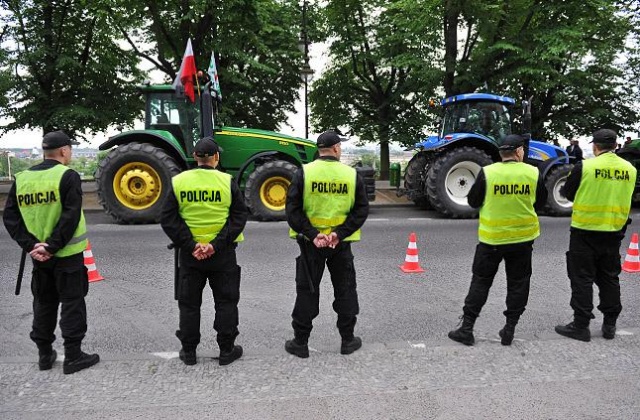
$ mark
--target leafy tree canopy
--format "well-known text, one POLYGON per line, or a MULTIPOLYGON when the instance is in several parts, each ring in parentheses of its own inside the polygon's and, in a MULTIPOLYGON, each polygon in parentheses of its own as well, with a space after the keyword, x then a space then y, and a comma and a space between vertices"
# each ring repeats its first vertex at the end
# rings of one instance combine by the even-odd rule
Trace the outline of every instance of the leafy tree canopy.
POLYGON ((142 107, 139 97, 130 87, 132 81, 140 78, 140 71, 136 68, 137 58, 120 53, 112 19, 106 9, 111 2, 107 0, 0 0, 0 6, 7 12, 2 17, 3 47, 0 54, 0 88, 4 94, 5 106, 0 107, 0 116, 12 121, 0 128, 5 131, 21 128, 40 128, 45 132, 61 128, 71 135, 82 136, 84 132, 93 133, 102 131, 112 124, 127 124, 138 114, 142 107))
POLYGON ((173 81, 179 68, 187 40, 191 38, 198 69, 207 70, 212 51, 215 51, 217 65, 223 96, 222 119, 227 124, 274 130, 278 125, 286 120, 286 113, 294 110, 294 105, 300 85, 299 70, 302 57, 297 45, 301 19, 300 8, 296 1, 266 0, 226 0, 222 1, 202 0, 117 0, 118 5, 113 11, 118 17, 118 28, 121 34, 128 42, 136 56, 145 60, 164 73, 168 82, 173 81))
POLYGON ((632 129, 638 122, 640 44, 639 5, 636 1, 594 0, 552 2, 536 0, 332 0, 324 10, 328 32, 332 40, 330 51, 332 60, 326 74, 312 85, 313 121, 317 129, 341 124, 364 140, 380 143, 384 167, 384 143, 392 140, 408 146, 435 128, 434 119, 424 110, 427 98, 435 93, 444 96, 473 92, 489 92, 511 96, 519 100, 533 96, 533 137, 549 139, 589 134, 598 128, 632 129))
MULTIPOLYGON (((315 83, 311 95, 313 124, 321 130, 338 126, 348 127, 348 131, 366 141, 374 141, 381 144, 381 177, 385 178, 388 173, 388 145, 391 140, 407 144, 415 140, 430 120, 425 105, 438 83, 440 72, 434 65, 433 38, 424 42, 411 35, 410 16, 404 14, 398 2, 381 0, 332 0, 325 9, 327 35, 332 41, 329 48, 331 63, 325 74, 315 83)), ((410 7, 411 1, 406 1, 405 6, 410 7)))

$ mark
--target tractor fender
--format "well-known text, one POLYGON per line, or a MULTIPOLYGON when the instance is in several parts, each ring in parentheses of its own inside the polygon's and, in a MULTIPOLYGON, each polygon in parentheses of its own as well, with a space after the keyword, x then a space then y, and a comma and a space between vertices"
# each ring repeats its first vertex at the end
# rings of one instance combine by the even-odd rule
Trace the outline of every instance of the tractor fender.
POLYGON ((567 156, 559 156, 552 159, 547 160, 543 162, 543 168, 541 174, 542 179, 546 179, 547 176, 551 169, 556 166, 556 164, 560 162, 562 160, 565 164, 568 159, 567 156))
POLYGON ((166 151, 172 157, 185 169, 187 166, 187 157, 179 141, 171 133, 163 131, 134 130, 112 136, 105 142, 99 145, 98 149, 102 151, 107 150, 113 147, 134 142, 151 144, 166 151))
POLYGON ((254 162, 259 159, 269 156, 273 156, 279 153, 275 151, 264 151, 266 152, 261 152, 254 155, 250 158, 242 165, 238 171, 235 176, 235 181, 239 186, 241 181, 247 168, 254 162))

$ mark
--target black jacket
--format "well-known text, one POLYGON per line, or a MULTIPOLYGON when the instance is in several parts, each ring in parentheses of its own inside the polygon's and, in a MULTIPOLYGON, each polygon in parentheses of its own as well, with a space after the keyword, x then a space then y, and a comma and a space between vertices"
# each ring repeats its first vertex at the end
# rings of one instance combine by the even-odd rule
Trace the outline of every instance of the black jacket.
MULTIPOLYGON (((81 180, 79 174, 72 170, 68 170, 62 176, 59 187, 62 207, 61 215, 49 238, 44 240, 48 245, 45 249, 53 255, 62 248, 71 240, 80 220, 82 209, 82 193, 81 180)), ((36 243, 40 242, 26 228, 19 209, 16 194, 16 186, 15 181, 8 195, 3 216, 4 225, 12 238, 27 252, 31 251, 36 243)), ((49 169, 62 163, 52 159, 46 159, 41 163, 27 170, 36 171, 49 169)))
MULTIPOLYGON (((248 210, 245 204, 242 193, 234 180, 231 181, 231 204, 229 210, 229 216, 222 229, 211 242, 216 252, 220 252, 233 245, 236 238, 244 230, 248 217, 248 210)), ((197 243, 193 240, 193 236, 186 223, 179 214, 179 204, 171 187, 161 215, 161 225, 163 230, 175 245, 190 252, 194 249, 197 243)), ((204 165, 197 167, 201 169, 216 170, 212 167, 204 165)))
MULTIPOLYGON (((304 212, 303 207, 304 175, 303 169, 301 167, 295 174, 289 187, 286 202, 286 210, 288 225, 295 231, 312 240, 318 235, 319 231, 313 226, 304 212)), ((335 231, 341 241, 349 236, 362 227, 368 216, 369 206, 365 184, 358 173, 356 181, 355 200, 354 205, 343 224, 337 227, 335 231)), ((318 157, 323 160, 333 160, 337 161, 337 158, 330 156, 318 157)))

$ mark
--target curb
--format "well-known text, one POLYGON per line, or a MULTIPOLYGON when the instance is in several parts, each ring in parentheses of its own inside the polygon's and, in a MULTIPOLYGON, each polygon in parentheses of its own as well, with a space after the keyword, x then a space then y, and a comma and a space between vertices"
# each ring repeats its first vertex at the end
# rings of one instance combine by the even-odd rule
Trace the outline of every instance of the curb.
MULTIPOLYGON (((393 208, 411 206, 413 203, 406 199, 406 197, 397 197, 394 189, 378 189, 376 192, 376 200, 370 203, 370 207, 388 207, 393 208)), ((88 207, 83 207, 83 211, 86 213, 95 213, 104 212, 104 209, 100 206, 92 206, 88 207)), ((7 193, 0 193, 0 215, 2 215, 4 210, 4 198, 7 193)), ((85 191, 85 197, 96 193, 93 191, 85 191)))

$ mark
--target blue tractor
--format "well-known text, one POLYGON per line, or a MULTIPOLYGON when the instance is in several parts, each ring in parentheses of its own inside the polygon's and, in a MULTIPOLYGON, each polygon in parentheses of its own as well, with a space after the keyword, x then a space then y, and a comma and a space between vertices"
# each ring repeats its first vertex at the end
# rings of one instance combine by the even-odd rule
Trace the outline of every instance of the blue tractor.
MULTIPOLYGON (((498 149, 504 137, 512 133, 513 117, 518 110, 513 98, 483 93, 473 93, 454 96, 442 100, 443 113, 438 135, 430 136, 414 146, 417 152, 407 165, 404 178, 404 192, 418 207, 431 208, 446 216, 454 218, 471 218, 477 216, 478 210, 469 206, 467 200, 468 193, 482 167, 500 160, 498 149)), ((529 135, 525 134, 526 141, 525 150, 526 162, 541 169, 549 195, 545 210, 547 215, 566 216, 571 214, 573 204, 559 194, 572 167, 569 157, 564 149, 543 142, 530 140, 529 135)), ((530 102, 524 101, 523 132, 530 132, 530 102)))

